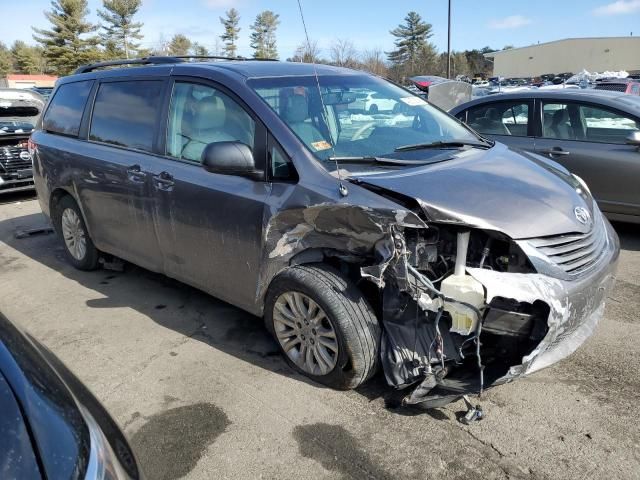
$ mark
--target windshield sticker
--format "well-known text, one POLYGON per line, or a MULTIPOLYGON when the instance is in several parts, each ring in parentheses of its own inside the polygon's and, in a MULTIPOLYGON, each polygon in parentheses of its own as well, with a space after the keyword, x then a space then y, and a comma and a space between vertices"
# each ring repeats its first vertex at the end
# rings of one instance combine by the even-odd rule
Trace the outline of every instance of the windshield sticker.
POLYGON ((314 149, 314 150, 319 151, 326 150, 331 148, 331 144, 326 141, 322 141, 312 142, 311 145, 314 149))
POLYGON ((419 97, 415 96, 411 96, 409 97, 400 97, 402 98, 398 99, 407 105, 411 106, 426 105, 427 103, 426 101, 419 97))

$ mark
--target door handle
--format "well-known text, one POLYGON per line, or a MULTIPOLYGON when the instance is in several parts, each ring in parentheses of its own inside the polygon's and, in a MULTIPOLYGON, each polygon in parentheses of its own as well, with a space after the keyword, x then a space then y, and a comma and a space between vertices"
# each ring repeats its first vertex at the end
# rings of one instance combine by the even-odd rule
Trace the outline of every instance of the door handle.
POLYGON ((164 171, 159 174, 153 176, 155 187, 160 190, 164 190, 168 191, 171 190, 174 185, 174 177, 166 171, 164 171))
POLYGON ((140 165, 136 164, 128 167, 126 171, 128 180, 135 183, 144 183, 146 174, 146 172, 142 171, 140 165))
POLYGON ((569 155, 570 153, 569 151, 563 150, 557 147, 551 149, 541 150, 541 153, 552 155, 569 155))

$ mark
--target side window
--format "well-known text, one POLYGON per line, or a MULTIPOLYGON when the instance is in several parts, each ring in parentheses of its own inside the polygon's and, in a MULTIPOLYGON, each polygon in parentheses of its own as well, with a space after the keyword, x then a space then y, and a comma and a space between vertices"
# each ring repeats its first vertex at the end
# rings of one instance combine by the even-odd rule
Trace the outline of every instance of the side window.
POLYGON ((91 126, 89 136, 90 140, 146 151, 152 151, 156 124, 160 111, 162 89, 163 85, 161 81, 145 80, 141 81, 111 82, 101 84, 98 90, 94 106, 91 126))
POLYGON ((529 105, 527 102, 498 102, 472 108, 467 111, 467 122, 470 127, 482 134, 495 135, 524 136, 528 135, 529 105))
POLYGON ((78 135, 84 109, 94 81, 80 81, 82 82, 67 83, 60 86, 51 100, 49 106, 43 119, 43 129, 49 132, 72 136, 78 135))
POLYGON ((274 140, 270 139, 269 144, 269 157, 271 172, 271 178, 275 181, 294 181, 298 179, 297 173, 293 164, 277 143, 274 140))
POLYGON ((584 105, 580 105, 580 118, 584 125, 586 141, 616 144, 625 144, 627 136, 634 131, 640 130, 640 122, 624 115, 603 108, 584 105))
POLYGON ((575 107, 565 103, 544 103, 543 108, 543 117, 542 122, 544 138, 571 140, 583 138, 583 134, 578 125, 572 125, 572 118, 576 117, 571 115, 575 110, 575 107))
POLYGON ((199 163, 203 151, 207 144, 216 142, 231 141, 240 142, 254 148, 255 122, 250 116, 238 103, 222 92, 209 86, 184 82, 176 82, 172 94, 167 135, 167 154, 173 157, 199 163))

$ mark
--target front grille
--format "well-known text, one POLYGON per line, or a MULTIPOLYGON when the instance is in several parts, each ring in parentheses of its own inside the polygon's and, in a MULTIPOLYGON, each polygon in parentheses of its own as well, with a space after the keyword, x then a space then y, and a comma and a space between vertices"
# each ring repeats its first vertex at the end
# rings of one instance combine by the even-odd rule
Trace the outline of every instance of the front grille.
POLYGON ((599 217, 594 219, 593 228, 587 233, 573 233, 529 239, 526 241, 548 258, 556 265, 569 275, 578 275, 587 270, 596 263, 605 250, 606 240, 606 231, 602 219, 599 217))
POLYGON ((595 89, 602 90, 613 91, 622 92, 626 92, 627 88, 627 84, 625 83, 603 83, 601 84, 597 84, 595 88, 595 89))
POLYGON ((23 152, 27 152, 29 151, 25 148, 15 146, 13 147, 0 147, 0 174, 5 173, 12 173, 24 169, 31 168, 32 164, 30 159, 22 159, 19 155, 23 152))

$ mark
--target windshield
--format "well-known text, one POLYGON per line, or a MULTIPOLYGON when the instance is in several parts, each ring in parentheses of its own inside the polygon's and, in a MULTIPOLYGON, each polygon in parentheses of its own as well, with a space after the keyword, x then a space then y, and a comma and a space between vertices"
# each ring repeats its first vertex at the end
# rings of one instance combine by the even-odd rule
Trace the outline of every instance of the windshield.
POLYGON ((438 142, 478 142, 479 138, 455 119, 428 104, 425 100, 391 83, 370 75, 320 75, 317 81, 314 76, 303 76, 256 79, 250 81, 250 86, 263 98, 310 150, 329 169, 336 168, 330 157, 376 157, 399 158, 398 147, 432 144, 438 142), (323 114, 323 102, 327 113, 323 114), (323 95, 320 101, 319 89, 323 95))
POLYGON ((29 106, 17 106, 11 105, 6 101, 6 105, 2 105, 2 101, 0 99, 0 135, 12 133, 28 133, 32 131, 39 115, 40 111, 37 107, 29 106))

